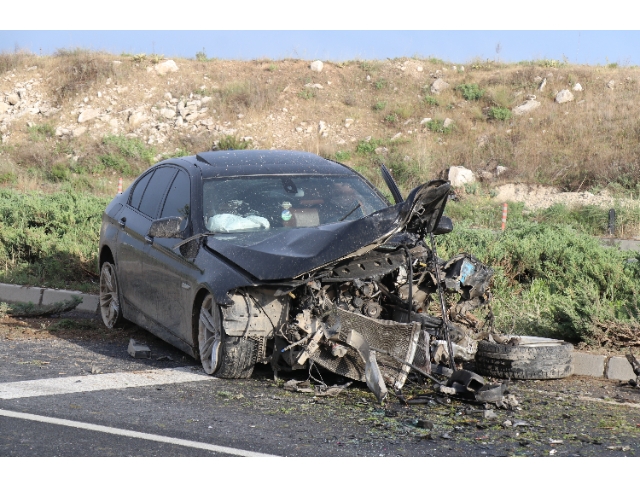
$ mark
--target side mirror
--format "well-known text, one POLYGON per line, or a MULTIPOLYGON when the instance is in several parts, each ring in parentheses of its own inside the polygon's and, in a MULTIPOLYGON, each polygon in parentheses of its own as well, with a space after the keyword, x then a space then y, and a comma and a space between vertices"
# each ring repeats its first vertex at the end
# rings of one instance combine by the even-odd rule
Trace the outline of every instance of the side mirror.
POLYGON ((148 236, 154 238, 182 238, 181 224, 183 219, 182 217, 168 217, 153 221, 149 230, 148 236))
POLYGON ((435 235, 441 235, 449 233, 453 230, 453 224, 452 220, 448 217, 444 215, 442 215, 439 221, 437 226, 432 233, 435 235))

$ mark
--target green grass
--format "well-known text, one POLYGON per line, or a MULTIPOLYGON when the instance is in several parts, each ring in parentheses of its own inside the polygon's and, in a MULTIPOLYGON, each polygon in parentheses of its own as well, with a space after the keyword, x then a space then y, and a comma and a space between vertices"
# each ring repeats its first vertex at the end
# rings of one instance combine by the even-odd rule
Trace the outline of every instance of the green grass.
POLYGON ((45 123, 28 127, 29 139, 34 142, 42 141, 55 135, 55 127, 49 123, 45 123))
POLYGON ((132 138, 116 135, 108 135, 103 138, 103 144, 107 147, 116 149, 121 155, 127 158, 140 160, 152 164, 155 162, 154 158, 157 152, 152 147, 148 147, 143 141, 137 138, 132 138))

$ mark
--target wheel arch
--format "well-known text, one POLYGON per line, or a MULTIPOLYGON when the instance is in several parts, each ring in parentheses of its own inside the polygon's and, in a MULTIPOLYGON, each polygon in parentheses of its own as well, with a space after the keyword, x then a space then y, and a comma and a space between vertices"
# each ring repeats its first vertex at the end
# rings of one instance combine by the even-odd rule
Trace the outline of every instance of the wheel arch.
POLYGON ((113 253, 108 245, 104 245, 100 251, 99 262, 99 269, 101 269, 104 262, 109 262, 115 265, 115 261, 113 253))

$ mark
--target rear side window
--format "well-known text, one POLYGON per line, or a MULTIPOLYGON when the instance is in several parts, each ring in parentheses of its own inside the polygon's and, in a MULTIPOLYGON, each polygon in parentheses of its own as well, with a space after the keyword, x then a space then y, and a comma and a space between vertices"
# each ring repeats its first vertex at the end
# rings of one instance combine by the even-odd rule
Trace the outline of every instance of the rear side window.
POLYGON ((138 209, 143 195, 149 181, 154 172, 153 170, 140 179, 133 190, 130 200, 130 204, 133 208, 138 209))
POLYGON ((190 181, 188 175, 183 171, 178 171, 177 175, 171 184, 169 191, 161 212, 161 218, 170 217, 183 217, 181 228, 183 231, 187 226, 190 213, 190 181))
POLYGON ((166 193, 167 188, 176 173, 177 169, 173 167, 159 167, 153 174, 145 190, 139 207, 139 211, 153 219, 157 217, 159 210, 159 206, 166 193))

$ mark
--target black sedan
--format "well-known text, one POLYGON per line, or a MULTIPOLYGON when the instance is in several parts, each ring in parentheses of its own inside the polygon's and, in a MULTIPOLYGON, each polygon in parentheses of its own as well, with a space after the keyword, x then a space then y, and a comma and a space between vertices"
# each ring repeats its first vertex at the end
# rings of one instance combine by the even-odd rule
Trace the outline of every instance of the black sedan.
POLYGON ((388 172, 382 172, 396 201, 392 206, 370 182, 348 167, 309 153, 281 151, 215 151, 161 162, 140 175, 127 190, 115 197, 105 210, 100 234, 100 307, 105 326, 114 327, 128 319, 201 361, 206 372, 224 378, 248 378, 256 363, 270 363, 275 371, 319 366, 366 383, 380 395, 385 394, 385 384, 402 388, 411 364, 428 366, 429 337, 443 322, 425 312, 437 284, 433 253, 425 243, 425 236, 447 232, 452 222, 442 215, 450 184, 440 179, 418 186, 404 201, 388 172))

